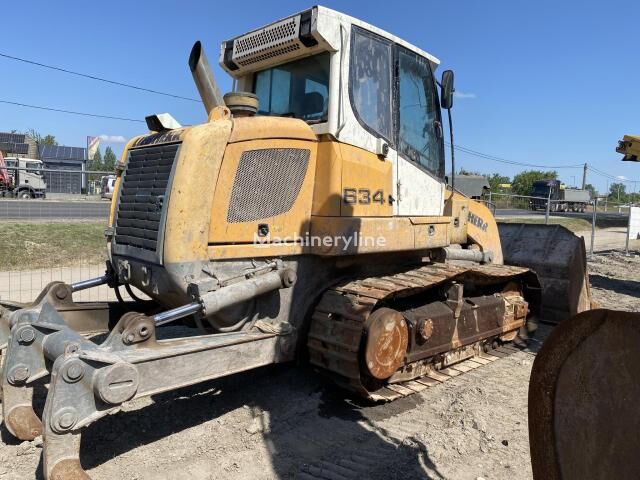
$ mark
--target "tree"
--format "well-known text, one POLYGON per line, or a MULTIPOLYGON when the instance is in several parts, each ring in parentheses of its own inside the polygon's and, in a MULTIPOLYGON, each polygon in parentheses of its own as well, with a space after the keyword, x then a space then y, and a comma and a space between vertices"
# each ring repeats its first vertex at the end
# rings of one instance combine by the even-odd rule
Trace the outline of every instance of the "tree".
POLYGON ((616 201, 622 202, 626 202, 628 198, 626 191, 626 185, 621 182, 619 183, 613 183, 610 185, 609 198, 616 201))
POLYGON ((550 179, 557 179, 558 175, 558 172, 554 170, 550 171, 528 170, 515 175, 512 182, 512 190, 517 195, 530 195, 533 183, 539 180, 550 179))
POLYGON ((585 185, 585 190, 588 190, 590 193, 592 199, 598 196, 598 192, 592 184, 589 183, 585 185))
POLYGON ((41 145, 58 145, 54 135, 48 134, 44 136, 33 128, 24 133, 32 138, 35 142, 41 145))
POLYGON ((470 171, 463 168, 462 167, 459 171, 458 175, 465 175, 482 176, 482 174, 478 172, 474 171, 470 171))
POLYGON ((105 152, 103 163, 103 170, 108 171, 112 171, 115 169, 115 165, 117 160, 117 158, 111 147, 107 145, 105 152))
MULTIPOLYGON (((101 153, 99 147, 98 148, 95 153, 93 158, 88 160, 86 165, 86 169, 90 171, 98 171, 103 170, 103 162, 101 153)), ((99 180, 101 175, 97 174, 89 174, 89 180, 92 181, 99 180)))
POLYGON ((500 185, 509 184, 511 183, 510 177, 502 175, 498 173, 493 173, 488 179, 490 186, 490 190, 495 193, 503 191, 505 189, 500 185))

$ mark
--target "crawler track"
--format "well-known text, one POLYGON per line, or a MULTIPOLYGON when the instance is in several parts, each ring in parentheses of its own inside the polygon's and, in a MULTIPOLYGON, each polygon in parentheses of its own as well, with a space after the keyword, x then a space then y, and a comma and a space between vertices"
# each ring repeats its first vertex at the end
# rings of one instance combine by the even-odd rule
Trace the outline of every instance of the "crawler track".
MULTIPOLYGON (((313 314, 308 343, 311 363, 330 375, 340 385, 374 401, 391 401, 418 392, 490 362, 517 350, 513 347, 506 346, 487 352, 493 342, 506 334, 515 333, 524 323, 507 323, 491 331, 484 332, 481 339, 464 345, 465 351, 459 362, 452 361, 446 362, 446 368, 442 368, 441 355, 431 359, 421 360, 420 373, 409 380, 393 380, 373 390, 365 386, 361 372, 361 343, 366 320, 377 307, 403 298, 412 297, 451 281, 472 282, 477 285, 507 284, 512 281, 520 281, 531 292, 537 289, 537 280, 532 272, 524 268, 503 265, 469 266, 446 264, 432 264, 392 275, 354 280, 339 285, 325 292, 313 314)), ((453 346, 451 352, 459 351, 461 346, 453 346)))

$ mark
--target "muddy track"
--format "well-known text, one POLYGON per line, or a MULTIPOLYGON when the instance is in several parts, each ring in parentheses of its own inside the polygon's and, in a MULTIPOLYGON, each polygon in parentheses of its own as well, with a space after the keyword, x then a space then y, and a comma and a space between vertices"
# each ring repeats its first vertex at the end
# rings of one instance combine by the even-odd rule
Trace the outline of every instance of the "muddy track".
POLYGON ((473 343, 463 343, 457 337, 432 359, 421 360, 422 365, 420 375, 413 375, 407 381, 392 381, 373 391, 364 386, 361 357, 362 351, 361 341, 367 320, 378 306, 402 298, 413 297, 451 282, 469 281, 483 285, 496 283, 503 285, 513 281, 525 281, 530 272, 525 268, 498 265, 468 266, 449 264, 433 264, 391 275, 353 280, 329 289, 322 297, 312 316, 308 345, 310 362, 335 380, 337 384, 373 401, 391 401, 414 394, 460 374, 465 373, 489 362, 488 357, 482 355, 492 340, 523 327, 526 305, 518 295, 517 305, 523 306, 521 319, 514 315, 515 303, 508 302, 512 313, 496 328, 478 333, 473 343), (442 359, 446 350, 460 356, 461 347, 466 347, 459 362, 451 361, 442 369, 442 359))

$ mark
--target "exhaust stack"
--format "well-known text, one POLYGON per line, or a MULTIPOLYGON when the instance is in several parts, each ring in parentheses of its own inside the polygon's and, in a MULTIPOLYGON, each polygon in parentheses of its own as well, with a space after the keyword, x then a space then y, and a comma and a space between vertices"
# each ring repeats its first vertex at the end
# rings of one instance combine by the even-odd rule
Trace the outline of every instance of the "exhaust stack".
POLYGON ((196 41, 191 51, 189 59, 189 66, 198 90, 208 115, 216 106, 223 106, 224 102, 203 48, 200 41, 196 41))

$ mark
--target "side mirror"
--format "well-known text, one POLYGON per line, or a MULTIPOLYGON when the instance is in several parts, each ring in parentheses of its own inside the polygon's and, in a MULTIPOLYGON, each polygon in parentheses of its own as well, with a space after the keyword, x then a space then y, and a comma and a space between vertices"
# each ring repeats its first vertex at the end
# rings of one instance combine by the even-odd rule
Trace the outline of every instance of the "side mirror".
POLYGON ((447 70, 442 73, 441 82, 441 107, 448 110, 452 108, 453 103, 454 83, 454 72, 451 70, 447 70))

